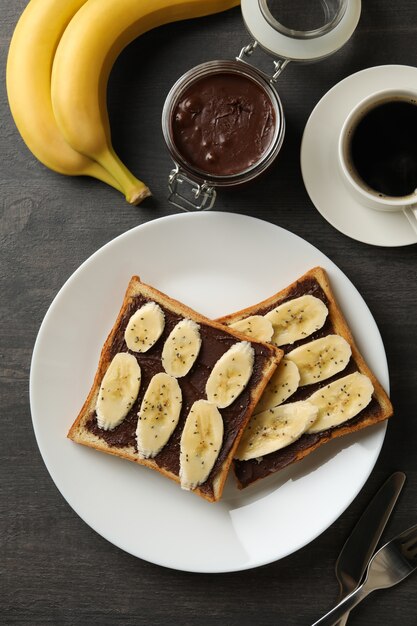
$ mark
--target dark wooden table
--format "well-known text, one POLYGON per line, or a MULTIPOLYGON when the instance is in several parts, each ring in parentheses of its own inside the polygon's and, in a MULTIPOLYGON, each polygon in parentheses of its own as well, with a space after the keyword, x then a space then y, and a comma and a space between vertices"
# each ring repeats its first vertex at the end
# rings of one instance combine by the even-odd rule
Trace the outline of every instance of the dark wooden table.
MULTIPOLYGON (((411 65, 417 64, 417 5, 414 0, 365 0, 357 32, 343 49, 322 63, 290 66, 278 86, 287 116, 288 131, 279 161, 262 184, 219 197, 217 209, 257 216, 292 231, 319 248, 343 270, 363 295, 379 326, 388 356, 395 416, 390 422, 382 452, 368 481, 356 500, 326 532, 300 551, 276 563, 249 571, 218 575, 198 575, 168 570, 132 557, 101 538, 74 513, 54 485, 39 454, 32 427, 28 393, 30 361, 36 335, 46 311, 58 290, 79 265, 102 245, 136 225, 176 212, 166 202, 166 177, 171 165, 160 130, 160 115, 165 95, 176 78, 192 65, 215 58, 232 58, 248 40, 238 9, 214 17, 163 27, 140 38, 123 51, 114 68, 109 85, 109 106, 115 147, 127 164, 151 186, 154 196, 140 207, 129 206, 115 191, 94 180, 61 177, 44 168, 27 150, 14 126, 7 104, 4 78, 6 57, 11 34, 27 0, 2 1, 0 126, 1 132, 1 202, 0 225, 1 251, 1 342, 0 573, 0 622, 6 624, 53 624, 234 625, 255 624, 284 626, 310 624, 331 606, 338 593, 333 571, 336 555, 370 497, 393 470, 403 470, 408 479, 396 511, 385 532, 385 539, 417 521, 417 428, 416 287, 417 245, 390 249, 374 247, 351 240, 331 227, 316 211, 303 186, 299 164, 300 140, 310 112, 326 91, 343 78, 366 67, 391 63, 411 65)), ((370 596, 351 616, 349 624, 368 626, 387 624, 413 626, 417 623, 416 576, 393 589, 370 596)))

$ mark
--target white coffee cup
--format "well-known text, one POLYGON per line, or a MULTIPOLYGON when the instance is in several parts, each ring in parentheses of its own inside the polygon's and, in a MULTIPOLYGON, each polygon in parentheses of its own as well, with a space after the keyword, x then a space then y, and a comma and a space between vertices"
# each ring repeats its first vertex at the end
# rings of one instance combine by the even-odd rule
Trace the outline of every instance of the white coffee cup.
POLYGON ((362 205, 370 209, 389 212, 403 211, 413 229, 417 234, 417 189, 407 196, 389 196, 375 190, 368 186, 358 173, 351 160, 351 152, 350 148, 351 138, 359 122, 375 107, 384 103, 396 101, 406 101, 417 105, 417 91, 407 90, 386 89, 376 92, 360 101, 349 114, 343 125, 339 136, 338 147, 338 163, 343 180, 353 197, 362 205))

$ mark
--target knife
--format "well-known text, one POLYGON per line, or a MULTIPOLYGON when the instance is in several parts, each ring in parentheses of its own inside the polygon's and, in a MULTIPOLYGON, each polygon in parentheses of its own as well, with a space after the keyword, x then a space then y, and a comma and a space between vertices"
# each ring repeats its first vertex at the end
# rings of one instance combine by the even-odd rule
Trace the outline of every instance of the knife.
MULTIPOLYGON (((388 520, 392 512, 405 481, 406 475, 401 472, 395 472, 386 481, 374 496, 359 519, 343 547, 336 562, 335 569, 340 588, 339 602, 360 584, 368 563, 373 554, 388 520)), ((344 626, 350 613, 346 613, 342 619, 338 622, 338 626, 344 626)))

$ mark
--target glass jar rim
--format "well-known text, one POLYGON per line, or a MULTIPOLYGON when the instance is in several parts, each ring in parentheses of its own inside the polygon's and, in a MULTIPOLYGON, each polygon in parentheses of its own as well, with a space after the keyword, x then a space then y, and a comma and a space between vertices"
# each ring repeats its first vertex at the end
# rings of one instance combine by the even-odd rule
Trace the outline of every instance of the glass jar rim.
POLYGON ((335 28, 339 23, 343 17, 346 11, 348 0, 341 0, 341 2, 339 10, 332 19, 324 25, 315 29, 305 30, 300 30, 288 28, 273 16, 268 5, 268 0, 258 0, 262 15, 273 29, 287 37, 297 39, 313 39, 324 36, 335 28))

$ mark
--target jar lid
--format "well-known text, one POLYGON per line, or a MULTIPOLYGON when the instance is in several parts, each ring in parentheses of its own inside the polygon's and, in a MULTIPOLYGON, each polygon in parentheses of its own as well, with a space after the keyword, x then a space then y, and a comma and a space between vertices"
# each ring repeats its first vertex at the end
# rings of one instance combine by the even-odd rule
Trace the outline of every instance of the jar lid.
POLYGON ((319 29, 301 32, 287 29, 275 20, 268 7, 268 0, 241 0, 241 10, 244 21, 249 32, 263 49, 271 55, 282 58, 297 61, 319 60, 332 54, 342 47, 349 39, 355 30, 361 13, 361 0, 346 0, 346 6, 343 13, 339 18, 334 20, 328 29, 319 29))

